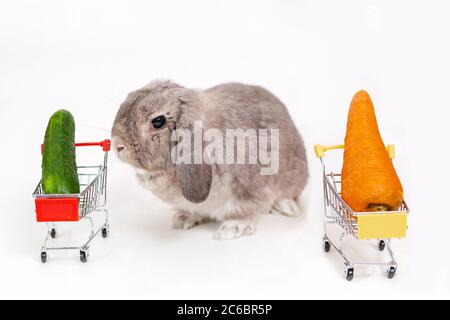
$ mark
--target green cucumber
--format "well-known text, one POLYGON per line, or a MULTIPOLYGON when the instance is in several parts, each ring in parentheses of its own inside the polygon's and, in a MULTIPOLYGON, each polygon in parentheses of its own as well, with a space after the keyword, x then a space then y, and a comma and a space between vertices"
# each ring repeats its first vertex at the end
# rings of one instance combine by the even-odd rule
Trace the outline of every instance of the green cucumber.
POLYGON ((75 123, 72 114, 66 110, 59 110, 54 113, 50 119, 46 130, 44 142, 42 165, 42 186, 45 194, 75 194, 80 193, 80 189, 77 170, 75 147, 75 123))

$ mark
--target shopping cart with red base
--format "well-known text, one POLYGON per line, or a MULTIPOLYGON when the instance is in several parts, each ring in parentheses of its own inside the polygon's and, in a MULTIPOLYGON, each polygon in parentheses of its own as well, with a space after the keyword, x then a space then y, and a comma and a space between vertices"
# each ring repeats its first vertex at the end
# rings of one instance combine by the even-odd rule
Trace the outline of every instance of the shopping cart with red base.
MULTIPOLYGON (((97 146, 102 148, 103 152, 103 162, 97 165, 87 166, 78 166, 77 168, 81 192, 78 194, 44 194, 41 180, 32 195, 35 200, 35 209, 37 221, 46 223, 48 231, 41 249, 41 262, 46 263, 49 257, 48 252, 56 250, 74 250, 79 251, 81 263, 87 262, 89 255, 89 246, 91 242, 100 232, 105 239, 109 233, 109 228, 108 211, 106 207, 107 191, 107 169, 108 153, 111 147, 111 140, 105 140, 100 142, 76 143, 75 147, 86 147, 97 146), (84 219, 89 220, 91 228, 89 237, 84 243, 79 246, 48 246, 49 238, 56 238, 56 222, 77 222, 84 219), (103 214, 103 221, 97 229, 93 216, 93 213, 98 213, 103 214)), ((41 145, 41 154, 45 146, 41 145)))

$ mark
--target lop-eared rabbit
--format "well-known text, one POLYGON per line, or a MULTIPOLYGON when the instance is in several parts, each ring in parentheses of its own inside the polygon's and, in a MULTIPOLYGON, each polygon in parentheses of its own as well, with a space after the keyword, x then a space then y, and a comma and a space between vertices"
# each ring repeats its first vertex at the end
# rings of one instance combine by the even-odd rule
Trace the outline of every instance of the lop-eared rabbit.
POLYGON ((254 233, 255 218, 261 214, 275 211, 288 215, 295 215, 299 209, 299 198, 308 179, 307 159, 302 139, 283 103, 263 87, 233 83, 222 84, 205 90, 195 90, 186 88, 170 81, 155 81, 142 88, 130 93, 119 109, 112 130, 113 145, 118 158, 134 167, 139 182, 162 200, 173 206, 176 211, 173 220, 173 227, 179 229, 189 229, 198 224, 212 220, 222 222, 214 237, 216 239, 232 239, 254 233), (192 146, 200 146, 200 161, 194 148, 194 157, 185 157, 194 161, 178 161, 183 153, 179 147, 190 140, 192 146), (245 147, 244 161, 237 161, 241 146, 245 147), (213 152, 211 146, 224 146, 222 161, 217 147, 213 152), (195 143, 195 132, 200 132, 200 143, 195 143), (267 152, 261 154, 261 146, 266 146, 267 152), (212 132, 216 139, 207 139, 212 132), (178 132, 193 133, 191 137, 178 132), (239 140, 238 135, 243 133, 245 138, 239 140), (227 139, 229 132, 232 139, 227 139), (202 128, 195 131, 196 126, 202 128))

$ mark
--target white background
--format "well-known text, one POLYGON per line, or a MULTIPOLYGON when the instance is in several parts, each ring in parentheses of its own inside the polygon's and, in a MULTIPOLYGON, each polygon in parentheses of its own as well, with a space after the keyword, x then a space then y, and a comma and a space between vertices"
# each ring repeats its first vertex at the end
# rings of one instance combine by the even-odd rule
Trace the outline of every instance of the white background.
MULTIPOLYGON (((450 64, 448 1, 293 1, 82 1, 2 1, 0 5, 0 288, 0 298, 289 298, 450 298, 448 179, 448 95, 450 64), (49 117, 61 107, 70 109, 77 120, 77 141, 107 139, 117 108, 129 92, 156 78, 169 78, 189 87, 204 88, 228 81, 237 81, 265 86, 285 102, 307 145, 311 175, 305 212, 298 218, 267 215, 261 217, 254 236, 229 242, 215 242, 211 236, 219 224, 209 224, 187 231, 170 230, 171 209, 138 185, 131 169, 111 155, 109 171, 109 205, 111 216, 111 237, 105 240, 100 238, 92 244, 90 262, 81 264, 76 253, 51 254, 48 264, 41 264, 39 254, 46 227, 35 222, 32 192, 40 177, 40 146, 49 117), (399 266, 397 278, 389 281, 379 269, 359 269, 352 283, 344 279, 342 262, 335 253, 325 254, 322 249, 322 192, 320 164, 312 152, 314 143, 333 144, 343 142, 348 107, 353 94, 360 89, 366 89, 372 96, 385 142, 397 144, 396 168, 402 180, 411 211, 407 238, 393 242, 399 266)), ((75 241, 86 226, 74 224, 59 229, 61 243, 75 241)), ((361 258, 379 255, 370 243, 348 241, 348 249, 361 248, 355 254, 361 258)))

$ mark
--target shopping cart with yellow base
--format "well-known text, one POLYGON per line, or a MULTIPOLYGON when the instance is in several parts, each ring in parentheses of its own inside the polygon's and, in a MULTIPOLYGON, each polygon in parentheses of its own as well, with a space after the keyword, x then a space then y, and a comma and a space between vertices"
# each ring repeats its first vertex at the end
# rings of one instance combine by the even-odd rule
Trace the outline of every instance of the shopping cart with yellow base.
MULTIPOLYGON (((332 246, 344 260, 346 279, 350 281, 354 278, 354 271, 356 267, 369 266, 377 266, 386 268, 387 277, 391 279, 395 276, 397 269, 397 264, 391 246, 391 238, 402 238, 406 236, 407 224, 407 220, 409 212, 408 207, 404 200, 398 211, 355 212, 345 203, 341 196, 341 174, 328 171, 324 161, 325 153, 330 150, 344 149, 344 145, 335 145, 331 146, 315 145, 315 154, 321 160, 323 175, 324 205, 325 213, 324 227, 323 246, 325 252, 329 252, 332 246), (342 242, 347 236, 351 236, 359 240, 377 240, 377 247, 379 251, 387 251, 387 259, 385 262, 373 261, 355 262, 350 260, 346 255, 342 246, 342 242), (327 225, 336 225, 340 227, 341 231, 340 235, 336 241, 332 241, 327 231, 327 225)), ((391 161, 395 156, 395 147, 388 144, 387 149, 391 161)))

